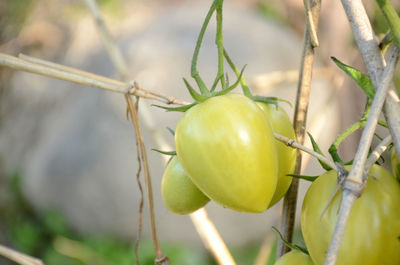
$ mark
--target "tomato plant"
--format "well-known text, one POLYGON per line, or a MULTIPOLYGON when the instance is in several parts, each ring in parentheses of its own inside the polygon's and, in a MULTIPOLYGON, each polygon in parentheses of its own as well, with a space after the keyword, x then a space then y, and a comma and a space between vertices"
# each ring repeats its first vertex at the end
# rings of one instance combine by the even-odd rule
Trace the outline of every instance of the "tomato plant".
MULTIPOLYGON (((382 167, 374 165, 369 173, 369 178, 365 189, 360 198, 356 200, 348 220, 343 240, 339 251, 337 265, 353 265, 400 264, 400 185, 391 174, 382 167)), ((337 183, 337 176, 335 171, 330 171, 317 178, 312 184, 306 194, 303 204, 301 218, 301 226, 307 248, 312 258, 317 265, 323 264, 336 223, 341 196, 341 192, 337 193, 324 214, 323 212, 335 190, 337 183)))
POLYGON ((177 214, 187 214, 195 211, 202 207, 208 203, 210 199, 201 192, 196 186, 187 175, 178 160, 176 156, 173 157, 167 166, 162 178, 161 188, 162 198, 165 204, 169 210, 177 214))
POLYGON ((278 259, 274 265, 315 265, 310 257, 310 256, 298 250, 292 250, 284 255, 278 259))
POLYGON ((400 181, 400 164, 398 156, 397 156, 395 148, 392 148, 391 158, 391 162, 392 172, 395 177, 400 181))
POLYGON ((266 210, 276 189, 277 181, 277 170, 278 166, 275 142, 272 130, 263 112, 254 101, 242 95, 236 94, 225 95, 213 97, 189 109, 181 118, 178 123, 175 134, 175 143, 178 159, 192 180, 207 196, 225 207, 240 211, 251 212, 262 212, 266 210))
MULTIPOLYGON (((290 185, 292 180, 292 176, 286 176, 289 174, 293 174, 295 166, 296 160, 296 150, 292 148, 277 140, 275 140, 276 144, 278 159, 278 181, 276 190, 270 203, 269 207, 271 207, 275 204, 284 196, 288 189, 290 185)), ((295 139, 295 133, 291 122, 289 117, 285 111, 280 107, 272 104, 268 104, 260 102, 257 102, 257 105, 262 108, 267 117, 267 119, 271 126, 274 132, 289 138, 295 139)))

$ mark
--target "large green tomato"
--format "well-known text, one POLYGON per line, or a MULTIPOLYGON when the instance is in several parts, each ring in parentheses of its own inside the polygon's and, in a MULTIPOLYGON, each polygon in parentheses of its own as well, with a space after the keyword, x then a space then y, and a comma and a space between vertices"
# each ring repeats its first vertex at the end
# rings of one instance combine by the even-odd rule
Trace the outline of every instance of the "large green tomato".
POLYGON ((395 148, 393 146, 391 156, 391 165, 393 174, 400 182, 400 164, 398 156, 397 156, 395 148))
POLYGON ((166 168, 162 178, 161 189, 162 197, 164 202, 168 209, 174 213, 179 214, 188 214, 193 212, 201 208, 211 200, 203 194, 196 186, 187 175, 178 160, 176 156, 174 156, 169 163, 166 168))
POLYGON ((270 125, 266 120, 263 112, 254 101, 242 95, 236 94, 230 94, 211 98, 189 109, 181 118, 178 123, 175 134, 175 144, 178 158, 188 175, 201 191, 214 201, 233 210, 249 212, 262 212, 266 210, 276 189, 278 164, 274 137, 270 125))
POLYGON ((274 265, 314 265, 314 264, 311 258, 306 254, 298 250, 292 250, 284 255, 278 259, 274 265))
MULTIPOLYGON (((275 140, 277 149, 279 167, 278 168, 278 181, 276 190, 270 203, 269 207, 271 207, 275 204, 284 196, 288 189, 292 181, 292 177, 286 175, 295 173, 294 172, 296 161, 296 149, 292 148, 277 140, 275 140)), ((256 103, 262 108, 267 117, 267 119, 270 123, 273 130, 276 133, 295 140, 295 133, 292 124, 288 115, 281 107, 269 104, 258 102, 256 103)))
MULTIPOLYGON (((356 200, 350 215, 338 256, 337 265, 389 265, 400 264, 400 185, 391 174, 382 167, 374 165, 369 173, 369 178, 365 189, 361 197, 356 200)), ((323 216, 321 215, 335 189, 337 181, 336 171, 328 171, 313 182, 306 194, 303 204, 301 218, 301 226, 305 242, 311 257, 316 265, 323 265, 324 261, 336 223, 341 196, 341 191, 336 195, 331 204, 323 216)))

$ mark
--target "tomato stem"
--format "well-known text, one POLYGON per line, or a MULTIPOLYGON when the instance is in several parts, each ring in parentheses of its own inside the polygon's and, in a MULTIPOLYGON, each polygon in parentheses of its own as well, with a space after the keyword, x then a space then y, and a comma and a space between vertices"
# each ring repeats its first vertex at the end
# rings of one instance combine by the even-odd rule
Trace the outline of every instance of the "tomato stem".
POLYGON ((218 70, 217 75, 215 80, 220 79, 222 88, 224 89, 226 85, 226 80, 223 78, 218 78, 222 75, 224 75, 224 57, 223 53, 224 49, 223 44, 222 21, 223 21, 222 16, 223 18, 222 12, 223 4, 223 0, 216 0, 216 2, 218 2, 216 9, 216 19, 217 23, 216 36, 216 43, 218 50, 218 70))
MULTIPOLYGON (((238 78, 240 75, 240 71, 233 62, 229 56, 225 48, 223 51, 223 54, 226 60, 231 68, 235 73, 238 78)), ((240 78, 240 82, 244 95, 251 98, 252 96, 252 95, 248 86, 246 82, 243 73, 242 76, 240 78)))
POLYGON ((198 57, 200 49, 204 35, 205 32, 209 22, 218 4, 218 0, 214 0, 207 14, 200 31, 196 44, 192 60, 191 69, 191 74, 192 78, 194 78, 202 94, 206 94, 209 92, 197 69, 197 65, 198 57))

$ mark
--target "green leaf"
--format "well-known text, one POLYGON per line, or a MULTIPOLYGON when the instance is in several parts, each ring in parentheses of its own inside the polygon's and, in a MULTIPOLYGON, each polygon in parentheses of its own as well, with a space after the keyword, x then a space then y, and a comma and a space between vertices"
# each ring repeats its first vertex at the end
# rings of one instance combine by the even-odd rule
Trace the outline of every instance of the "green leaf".
POLYGON ((169 127, 166 127, 168 131, 173 135, 171 136, 175 136, 175 131, 169 127))
POLYGON ((172 155, 170 156, 176 155, 176 151, 164 151, 157 149, 152 149, 152 150, 165 155, 172 155))
POLYGON ((292 174, 287 174, 287 176, 290 176, 295 178, 302 179, 312 182, 318 178, 320 176, 308 176, 304 175, 292 174))
POLYGON ((202 102, 209 98, 210 97, 206 96, 200 94, 196 92, 193 88, 184 77, 183 80, 188 90, 192 97, 195 101, 202 102))
MULTIPOLYGON (((323 154, 318 145, 311 134, 312 133, 307 132, 308 135, 312 144, 313 148, 314 151, 321 155, 323 155, 323 154)), ((318 160, 320 164, 324 169, 328 171, 332 169, 332 168, 322 161, 320 160, 318 160)))
POLYGON ((331 57, 331 58, 340 69, 341 69, 358 84, 367 96, 369 99, 373 99, 375 94, 375 91, 372 83, 368 75, 367 75, 352 67, 341 62, 337 59, 335 57, 331 57))
POLYGON ((337 148, 333 143, 328 150, 328 151, 330 154, 334 162, 338 163, 343 164, 343 161, 340 157, 338 153, 337 148))
POLYGON ((195 102, 193 103, 188 105, 176 107, 169 107, 153 104, 151 105, 162 109, 163 109, 167 111, 186 112, 184 111, 186 111, 197 104, 199 103, 195 102))
MULTIPOLYGON (((233 85, 226 88, 221 91, 218 92, 213 95, 217 96, 224 95, 226 94, 235 88, 239 83, 242 77, 244 71, 247 65, 245 65, 242 69, 238 78, 237 79, 237 80, 233 85)), ((228 78, 226 79, 227 83, 227 85, 229 81, 228 78)))
POLYGON ((286 246, 292 249, 293 250, 297 250, 303 252, 305 254, 309 255, 309 254, 308 250, 298 245, 291 243, 284 239, 282 235, 278 229, 276 227, 272 226, 272 229, 276 232, 277 232, 279 236, 286 246))
POLYGON ((293 107, 291 103, 288 101, 277 97, 273 97, 255 96, 250 96, 251 99, 258 102, 265 102, 263 103, 278 105, 278 102, 282 102, 286 103, 291 107, 293 107))
POLYGON ((222 74, 218 76, 215 80, 211 88, 210 92, 213 92, 221 79, 224 78, 224 75, 222 74))

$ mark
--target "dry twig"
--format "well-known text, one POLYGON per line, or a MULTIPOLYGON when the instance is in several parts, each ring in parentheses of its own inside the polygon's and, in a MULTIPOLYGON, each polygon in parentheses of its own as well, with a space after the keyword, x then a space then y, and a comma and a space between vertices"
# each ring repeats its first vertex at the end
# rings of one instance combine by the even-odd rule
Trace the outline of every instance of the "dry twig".
MULTIPOLYGON (((312 70, 314 58, 314 48, 311 35, 313 35, 318 27, 320 4, 321 4, 320 0, 304 0, 309 2, 305 5, 306 13, 312 16, 313 24, 306 23, 306 29, 304 35, 303 51, 300 70, 294 118, 294 126, 297 140, 300 144, 304 144, 305 129, 311 83, 312 75, 312 70)), ((292 239, 294 226, 299 180, 294 178, 290 187, 284 198, 281 226, 281 230, 283 237, 291 243, 292 239)), ((302 156, 300 152, 297 152, 296 165, 294 174, 300 174, 301 168, 302 156)), ((289 248, 285 246, 283 242, 279 240, 278 251, 278 257, 289 251, 289 248)))
POLYGON ((0 245, 0 255, 9 259, 10 260, 11 260, 22 265, 44 265, 44 263, 40 260, 38 259, 19 252, 15 250, 9 248, 2 245, 0 245))
POLYGON ((365 166, 368 153, 372 140, 380 113, 388 90, 392 80, 395 65, 397 61, 398 53, 397 47, 394 47, 391 53, 388 66, 384 70, 383 74, 378 86, 365 127, 362 133, 352 167, 347 178, 343 183, 342 188, 342 198, 340 206, 338 218, 325 261, 324 265, 335 265, 349 215, 356 199, 361 195, 366 183, 365 166))

